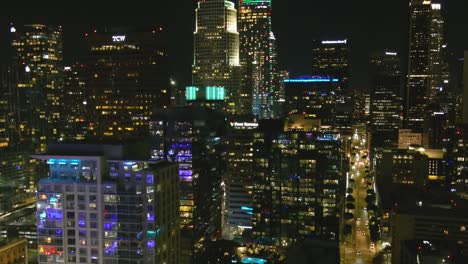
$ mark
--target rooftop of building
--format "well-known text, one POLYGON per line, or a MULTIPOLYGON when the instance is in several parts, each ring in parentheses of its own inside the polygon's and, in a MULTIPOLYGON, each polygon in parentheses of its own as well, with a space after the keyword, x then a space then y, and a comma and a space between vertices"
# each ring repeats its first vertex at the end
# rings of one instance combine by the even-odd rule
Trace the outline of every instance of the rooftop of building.
POLYGON ((23 244, 26 248, 27 243, 26 239, 22 238, 16 238, 12 239, 0 240, 0 252, 5 250, 11 247, 20 245, 23 244))
POLYGON ((418 190, 414 187, 401 185, 394 185, 393 188, 379 188, 379 192, 382 202, 382 206, 384 210, 392 210, 399 214, 410 214, 419 216, 432 217, 436 218, 438 217, 463 218, 468 219, 468 200, 467 200, 441 189, 426 188, 425 190, 418 190))
POLYGON ((114 140, 98 141, 90 140, 85 142, 53 143, 48 145, 48 149, 46 153, 41 155, 35 155, 39 157, 42 156, 103 156, 110 160, 149 160, 149 145, 145 142, 137 140, 130 140, 122 141, 114 140))

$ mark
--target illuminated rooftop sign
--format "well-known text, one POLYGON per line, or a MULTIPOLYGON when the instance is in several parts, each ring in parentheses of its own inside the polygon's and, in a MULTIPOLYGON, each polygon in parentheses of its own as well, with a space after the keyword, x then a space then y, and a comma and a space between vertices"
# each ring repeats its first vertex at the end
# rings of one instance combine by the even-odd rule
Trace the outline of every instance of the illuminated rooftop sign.
POLYGON ((398 54, 395 52, 385 52, 385 56, 386 55, 396 56, 398 54))
POLYGON ((259 126, 258 123, 254 123, 242 122, 231 122, 231 126, 238 127, 246 127, 255 128, 259 126))
POLYGON ((347 44, 347 39, 343 39, 345 40, 326 40, 322 41, 322 44, 347 44))
POLYGON ((114 42, 124 42, 126 38, 126 36, 124 35, 115 35, 117 36, 112 36, 113 43, 114 42))

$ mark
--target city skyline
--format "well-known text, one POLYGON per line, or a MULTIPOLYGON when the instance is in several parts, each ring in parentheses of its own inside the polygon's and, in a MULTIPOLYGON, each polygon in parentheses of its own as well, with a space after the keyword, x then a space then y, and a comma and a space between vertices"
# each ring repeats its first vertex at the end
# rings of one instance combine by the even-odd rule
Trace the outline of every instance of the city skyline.
MULTIPOLYGON (((359 4, 339 0, 331 1, 295 1, 302 8, 295 8, 286 1, 273 1, 273 31, 277 40, 279 65, 294 74, 309 74, 313 40, 323 38, 337 39, 338 38, 351 38, 351 75, 350 84, 352 89, 370 88, 368 59, 372 51, 390 49, 398 51, 402 55, 403 72, 406 72, 406 60, 408 39, 409 19, 408 1, 393 1, 383 5, 369 0, 365 0, 359 4)), ((34 9, 24 10, 16 4, 1 10, 0 24, 5 28, 0 33, 0 42, 1 48, 0 57, 4 62, 7 57, 4 51, 8 44, 6 37, 10 22, 21 24, 30 23, 49 23, 64 26, 64 59, 66 64, 71 64, 82 58, 86 52, 84 33, 100 26, 120 26, 129 24, 146 25, 162 25, 169 30, 170 44, 171 75, 184 87, 191 82, 191 72, 193 45, 193 33, 195 29, 195 10, 197 1, 193 0, 175 4, 169 1, 157 1, 153 4, 142 4, 135 6, 108 6, 104 4, 95 4, 91 7, 79 5, 55 6, 33 5, 34 9), (170 15, 176 11, 176 16, 170 15)), ((462 57, 462 49, 468 45, 468 37, 464 34, 463 25, 468 25, 468 18, 463 15, 463 10, 468 10, 468 1, 442 1, 443 5, 443 14, 449 14, 447 21, 449 50, 451 54, 450 62, 462 57)))
POLYGON ((0 263, 177 264, 351 264, 468 263, 468 45, 463 12, 468 10, 468 4, 448 4, 447 0, 400 0, 382 4, 371 0, 353 1, 219 0, 155 1, 151 4, 132 3, 128 4, 31 5, 0 10, 0 263))

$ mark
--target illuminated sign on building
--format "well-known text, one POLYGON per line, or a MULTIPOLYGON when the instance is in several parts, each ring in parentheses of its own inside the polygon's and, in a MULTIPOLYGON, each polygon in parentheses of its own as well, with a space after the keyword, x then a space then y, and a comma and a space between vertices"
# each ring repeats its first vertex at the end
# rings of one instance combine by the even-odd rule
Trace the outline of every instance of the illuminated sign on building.
POLYGON ((396 56, 398 54, 395 52, 385 52, 385 56, 386 55, 396 56))
POLYGON ((255 128, 259 126, 258 123, 254 123, 242 122, 231 122, 231 126, 236 127, 248 127, 255 128))
POLYGON ((347 44, 347 39, 343 40, 326 40, 322 41, 322 44, 347 44))
POLYGON ((126 38, 126 36, 124 35, 120 35, 116 36, 112 36, 113 43, 114 42, 124 42, 126 38))

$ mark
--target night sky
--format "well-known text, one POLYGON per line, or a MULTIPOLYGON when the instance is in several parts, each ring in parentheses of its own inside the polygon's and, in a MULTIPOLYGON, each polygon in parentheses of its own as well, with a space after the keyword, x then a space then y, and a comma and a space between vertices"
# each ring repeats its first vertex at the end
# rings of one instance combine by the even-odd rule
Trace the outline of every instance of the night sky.
MULTIPOLYGON (((369 54, 372 50, 392 49, 406 54, 408 29, 408 0, 273 0, 273 28, 277 41, 280 64, 292 74, 309 74, 311 55, 311 43, 314 38, 350 38, 352 45, 352 62, 351 87, 360 89, 368 87, 367 65, 369 54)), ((123 2, 94 0, 96 1, 74 1, 70 4, 45 4, 41 1, 41 5, 24 2, 21 6, 2 7, 0 11, 0 25, 2 25, 0 35, 0 61, 5 64, 6 58, 5 49, 8 44, 6 40, 9 22, 20 23, 48 23, 64 25, 64 55, 66 63, 71 63, 80 59, 84 55, 83 34, 97 26, 144 25, 162 25, 169 31, 170 39, 171 73, 181 85, 189 84, 191 77, 193 34, 195 20, 194 15, 197 0, 175 0, 129 1, 123 2)), ((452 53, 452 58, 460 57, 463 49, 468 49, 468 0, 446 0, 443 4, 447 17, 449 46, 452 53)))

